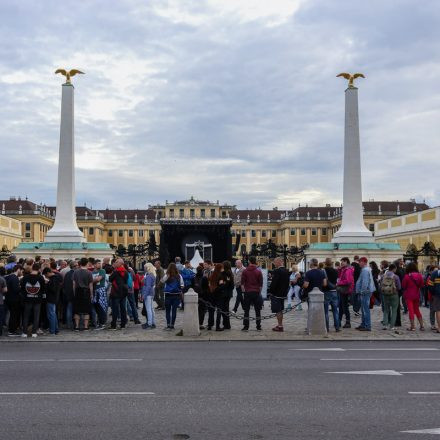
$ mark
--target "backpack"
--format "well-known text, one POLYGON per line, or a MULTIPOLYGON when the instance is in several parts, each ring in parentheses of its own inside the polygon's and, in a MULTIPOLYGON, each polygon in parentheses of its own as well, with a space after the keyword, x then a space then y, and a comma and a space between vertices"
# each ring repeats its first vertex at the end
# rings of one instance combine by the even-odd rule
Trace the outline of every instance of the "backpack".
POLYGON ((384 276, 382 280, 381 286, 381 290, 382 294, 387 295, 393 295, 397 293, 397 289, 394 277, 386 276, 384 276))
POLYGON ((132 290, 133 288, 133 279, 131 273, 132 272, 128 272, 128 276, 127 285, 129 290, 132 290))

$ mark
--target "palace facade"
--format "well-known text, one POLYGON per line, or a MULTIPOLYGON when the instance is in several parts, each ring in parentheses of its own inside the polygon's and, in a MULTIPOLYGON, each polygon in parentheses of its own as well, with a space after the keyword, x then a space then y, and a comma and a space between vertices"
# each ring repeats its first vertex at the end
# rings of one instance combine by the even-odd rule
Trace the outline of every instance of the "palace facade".
MULTIPOLYGON (((342 207, 328 204, 321 206, 299 206, 293 210, 267 209, 257 209, 247 210, 239 209, 234 205, 191 199, 149 206, 145 209, 92 209, 92 207, 80 206, 76 208, 78 225, 88 242, 106 242, 114 246, 146 243, 153 234, 158 245, 165 235, 161 234, 172 226, 180 230, 179 239, 183 239, 182 231, 186 230, 191 239, 197 240, 198 236, 205 236, 202 226, 214 225, 227 227, 232 238, 232 250, 238 254, 244 251, 250 251, 252 244, 261 244, 271 240, 277 244, 296 246, 321 242, 330 242, 341 223, 342 207), (192 225, 197 232, 191 234, 192 225)), ((22 228, 22 241, 41 242, 54 222, 56 209, 17 197, 12 197, 8 200, 0 200, 0 214, 20 221, 22 228)), ((414 200, 402 202, 372 201, 363 202, 365 224, 368 229, 374 233, 376 223, 398 216, 407 215, 415 215, 429 208, 425 203, 418 203, 414 200)))

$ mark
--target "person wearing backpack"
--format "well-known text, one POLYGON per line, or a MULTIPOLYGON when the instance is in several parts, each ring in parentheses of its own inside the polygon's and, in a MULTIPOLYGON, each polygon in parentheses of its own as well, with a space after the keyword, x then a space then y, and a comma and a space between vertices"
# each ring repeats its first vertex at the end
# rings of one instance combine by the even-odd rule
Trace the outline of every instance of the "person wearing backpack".
POLYGON ((435 331, 436 333, 440 333, 440 271, 437 267, 432 273, 428 281, 428 287, 432 296, 431 301, 431 305, 432 309, 436 316, 437 323, 437 327, 435 331))
POLYGON ((389 329, 396 331, 395 324, 396 326, 397 311, 400 304, 398 292, 401 288, 400 280, 396 273, 397 265, 390 264, 387 271, 384 274, 381 280, 380 287, 383 300, 383 330, 387 330, 389 329))
POLYGON ((178 308, 182 298, 182 293, 184 286, 184 282, 182 277, 178 271, 175 263, 170 263, 164 276, 161 281, 164 285, 165 305, 167 326, 166 326, 165 330, 173 330, 176 318, 178 308))
POLYGON ((408 311, 410 322, 410 328, 406 329, 409 331, 415 331, 414 321, 416 316, 419 322, 421 331, 424 331, 424 324, 422 315, 419 309, 420 301, 420 290, 424 285, 423 276, 419 272, 417 266, 414 262, 410 262, 406 268, 406 273, 402 281, 403 296, 408 309, 408 311))

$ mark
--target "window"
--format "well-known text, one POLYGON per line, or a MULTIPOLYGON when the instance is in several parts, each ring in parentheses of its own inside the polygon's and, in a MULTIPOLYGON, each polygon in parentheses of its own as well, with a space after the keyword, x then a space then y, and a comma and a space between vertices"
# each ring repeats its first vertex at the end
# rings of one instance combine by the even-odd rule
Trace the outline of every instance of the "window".
POLYGON ((301 228, 300 232, 301 236, 305 236, 306 234, 306 229, 305 228, 301 228))
POLYGON ((261 233, 263 238, 265 238, 267 235, 266 230, 262 230, 261 233))
POLYGON ((30 223, 26 223, 25 226, 25 231, 31 231, 31 225, 30 223))
POLYGON ((211 209, 210 211, 211 215, 211 218, 215 218, 215 209, 211 209))
POLYGON ((290 235, 292 236, 296 235, 296 229, 294 228, 290 228, 290 235))
POLYGON ((170 209, 170 218, 174 218, 174 209, 170 209))
POLYGON ((246 232, 247 231, 243 230, 241 232, 241 237, 245 238, 246 236, 246 232))
POLYGON ((118 235, 119 237, 123 237, 123 230, 118 230, 118 235))
POLYGON ((317 234, 317 228, 312 228, 311 230, 311 234, 312 236, 316 236, 317 234))
POLYGON ((195 218, 195 211, 194 209, 190 209, 190 218, 195 218))
POLYGON ((254 238, 256 237, 256 230, 251 230, 251 237, 254 238))
POLYGON ((369 224, 369 230, 372 232, 374 232, 374 224, 369 224))
POLYGON ((201 218, 205 218, 205 209, 201 209, 201 218))
POLYGON ((247 252, 246 251, 246 245, 244 244, 242 244, 240 248, 241 249, 241 253, 247 252))
POLYGON ((276 230, 272 230, 271 232, 271 236, 272 238, 276 238, 276 230))
POLYGON ((138 236, 140 237, 144 237, 144 231, 142 230, 138 230, 138 236))
POLYGON ((93 235, 94 233, 94 229, 95 228, 91 227, 89 229, 89 235, 93 235))
POLYGON ((128 232, 128 236, 131 237, 135 236, 134 235, 134 231, 133 230, 129 230, 128 232))
POLYGON ((222 218, 226 218, 226 211, 222 211, 222 218))
POLYGON ((162 218, 162 211, 158 211, 158 217, 161 218, 162 218))
POLYGON ((184 218, 184 209, 179 209, 179 218, 184 218))
POLYGON ((111 237, 113 237, 113 230, 109 230, 108 232, 108 236, 111 237))
POLYGON ((30 238, 31 236, 30 232, 26 232, 25 234, 25 238, 30 238))
POLYGON ((83 232, 83 228, 81 227, 79 227, 79 229, 82 233, 83 232))
POLYGON ((322 228, 321 231, 322 231, 322 235, 325 236, 327 235, 327 228, 322 228))

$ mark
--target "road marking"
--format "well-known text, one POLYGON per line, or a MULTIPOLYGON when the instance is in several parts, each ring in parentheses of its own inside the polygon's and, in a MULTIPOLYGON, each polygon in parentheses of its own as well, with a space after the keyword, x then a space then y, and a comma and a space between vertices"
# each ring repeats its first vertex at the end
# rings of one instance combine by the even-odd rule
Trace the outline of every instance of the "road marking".
POLYGON ((440 391, 426 391, 422 392, 408 392, 408 394, 417 395, 440 395, 440 391))
POLYGON ((402 433, 421 434, 435 434, 440 435, 440 428, 436 428, 432 429, 417 430, 399 431, 402 433))
POLYGON ((322 358, 321 361, 418 361, 416 362, 425 361, 440 361, 440 358, 338 358, 322 358))
POLYGON ((58 391, 56 392, 0 392, 0 395, 154 395, 154 392, 69 392, 71 391, 65 392, 58 391))
POLYGON ((395 370, 368 370, 366 371, 350 371, 328 372, 325 373, 329 374, 335 374, 368 375, 387 375, 400 376, 406 374, 440 374, 440 371, 403 371, 399 372, 395 370))
POLYGON ((295 348, 293 349, 287 349, 290 351, 335 351, 339 352, 350 351, 438 351, 438 348, 352 348, 348 349, 338 348, 295 348))
POLYGON ((361 375, 380 375, 397 376, 401 376, 401 373, 398 372, 394 370, 373 370, 371 371, 355 371, 335 372, 327 372, 327 374, 342 374, 361 375))
POLYGON ((0 362, 120 362, 139 361, 144 360, 139 358, 129 359, 101 359, 97 358, 95 359, 0 359, 0 362))

